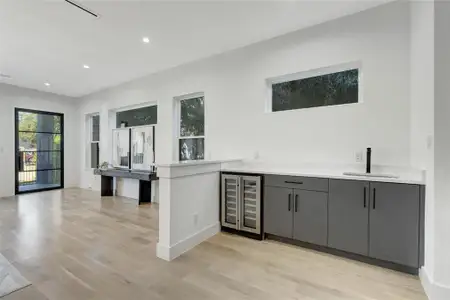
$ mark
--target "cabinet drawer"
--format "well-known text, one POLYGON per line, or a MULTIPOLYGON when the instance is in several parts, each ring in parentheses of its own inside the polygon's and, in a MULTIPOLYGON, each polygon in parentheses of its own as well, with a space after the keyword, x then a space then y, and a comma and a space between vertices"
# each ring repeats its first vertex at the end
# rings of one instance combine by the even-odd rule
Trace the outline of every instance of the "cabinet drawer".
POLYGON ((298 176, 273 175, 265 175, 265 186, 284 187, 305 190, 328 192, 328 187, 329 179, 325 178, 304 177, 298 176))

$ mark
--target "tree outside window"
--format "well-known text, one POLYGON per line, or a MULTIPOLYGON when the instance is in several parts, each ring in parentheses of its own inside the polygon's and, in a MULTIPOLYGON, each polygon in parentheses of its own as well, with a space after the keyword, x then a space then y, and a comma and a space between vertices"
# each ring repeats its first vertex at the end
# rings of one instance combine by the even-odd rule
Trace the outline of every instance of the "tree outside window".
POLYGON ((199 160, 204 159, 205 139, 205 120, 204 101, 204 97, 197 97, 180 100, 180 115, 179 138, 179 161, 194 160, 199 160))

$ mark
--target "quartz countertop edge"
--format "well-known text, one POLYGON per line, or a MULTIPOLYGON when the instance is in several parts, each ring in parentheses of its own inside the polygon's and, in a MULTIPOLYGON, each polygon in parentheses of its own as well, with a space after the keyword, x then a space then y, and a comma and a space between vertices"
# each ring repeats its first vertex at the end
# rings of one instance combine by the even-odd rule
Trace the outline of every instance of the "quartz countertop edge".
POLYGON ((242 160, 240 159, 225 159, 223 160, 191 160, 178 162, 166 163, 156 164, 157 167, 169 168, 182 167, 187 167, 200 165, 215 164, 229 163, 238 162, 242 160))
POLYGON ((372 177, 364 176, 358 176, 344 175, 345 170, 341 172, 334 170, 327 171, 325 170, 305 170, 301 168, 286 169, 280 168, 263 166, 259 167, 234 166, 225 166, 220 170, 223 172, 251 173, 252 174, 279 175, 295 176, 312 177, 321 178, 338 179, 353 180, 377 182, 399 183, 423 185, 425 184, 424 176, 401 174, 396 174, 399 178, 372 177))

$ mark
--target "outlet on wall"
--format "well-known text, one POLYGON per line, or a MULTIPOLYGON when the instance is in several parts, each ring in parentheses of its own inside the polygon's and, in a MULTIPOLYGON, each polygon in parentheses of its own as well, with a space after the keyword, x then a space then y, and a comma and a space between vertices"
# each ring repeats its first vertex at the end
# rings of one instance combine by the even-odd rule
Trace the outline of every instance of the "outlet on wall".
POLYGON ((363 161, 363 152, 361 151, 357 151, 355 154, 355 161, 358 163, 362 163, 363 161))

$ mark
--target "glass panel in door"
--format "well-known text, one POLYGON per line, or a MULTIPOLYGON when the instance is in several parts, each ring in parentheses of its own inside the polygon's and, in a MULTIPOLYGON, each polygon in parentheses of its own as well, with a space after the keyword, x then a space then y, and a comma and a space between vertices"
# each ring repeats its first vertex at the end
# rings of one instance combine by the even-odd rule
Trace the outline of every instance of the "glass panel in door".
POLYGON ((244 176, 242 179, 242 201, 241 224, 241 229, 245 230, 250 232, 259 233, 260 223, 260 179, 257 177, 250 177, 244 176))
POLYGON ((238 183, 239 177, 232 175, 222 175, 222 225, 228 227, 237 229, 238 215, 239 217, 238 206, 239 197, 238 190, 238 183))
POLYGON ((59 188, 63 188, 63 116, 62 114, 22 109, 16 109, 15 113, 16 127, 16 151, 15 155, 16 159, 16 193, 32 192, 59 188))

